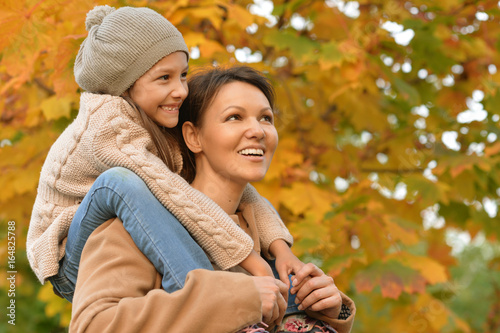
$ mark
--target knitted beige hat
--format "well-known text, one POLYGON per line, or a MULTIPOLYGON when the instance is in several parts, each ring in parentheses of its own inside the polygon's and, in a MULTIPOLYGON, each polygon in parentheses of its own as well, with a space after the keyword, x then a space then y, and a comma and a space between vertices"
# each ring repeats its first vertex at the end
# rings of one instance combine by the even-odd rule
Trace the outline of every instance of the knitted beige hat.
POLYGON ((86 24, 88 35, 81 45, 75 61, 74 72, 76 81, 82 89, 94 93, 101 93, 119 96, 129 88, 138 79, 160 60, 173 52, 182 51, 189 57, 189 52, 181 33, 165 18, 156 12, 148 8, 140 8, 124 7, 117 9, 106 5, 96 7, 87 13, 86 24))

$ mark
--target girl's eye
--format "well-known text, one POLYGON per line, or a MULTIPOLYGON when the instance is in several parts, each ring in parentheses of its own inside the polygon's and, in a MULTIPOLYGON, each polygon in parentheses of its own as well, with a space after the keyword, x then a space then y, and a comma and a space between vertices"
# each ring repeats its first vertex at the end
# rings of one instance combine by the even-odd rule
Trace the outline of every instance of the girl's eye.
POLYGON ((164 75, 159 78, 161 80, 168 80, 169 79, 169 75, 164 75))
POLYGON ((181 74, 181 78, 184 79, 188 78, 187 77, 187 72, 185 72, 181 74))

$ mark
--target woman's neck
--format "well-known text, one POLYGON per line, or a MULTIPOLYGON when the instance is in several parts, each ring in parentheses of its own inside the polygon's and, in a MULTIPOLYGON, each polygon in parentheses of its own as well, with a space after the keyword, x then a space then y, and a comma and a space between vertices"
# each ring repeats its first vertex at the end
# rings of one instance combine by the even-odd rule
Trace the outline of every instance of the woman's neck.
POLYGON ((227 214, 235 214, 240 202, 246 184, 241 184, 235 183, 224 177, 218 174, 210 174, 197 172, 197 173, 191 185, 194 188, 205 194, 221 207, 227 214))

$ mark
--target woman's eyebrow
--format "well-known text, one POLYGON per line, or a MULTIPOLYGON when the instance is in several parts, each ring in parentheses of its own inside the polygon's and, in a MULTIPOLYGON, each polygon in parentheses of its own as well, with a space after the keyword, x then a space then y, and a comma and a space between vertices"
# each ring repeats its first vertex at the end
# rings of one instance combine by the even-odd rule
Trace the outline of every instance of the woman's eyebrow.
POLYGON ((240 110, 243 111, 246 109, 242 107, 237 105, 231 105, 227 106, 227 107, 223 109, 223 113, 224 112, 232 108, 235 108, 240 110))
MULTIPOLYGON (((232 108, 234 108, 238 109, 242 111, 243 111, 247 110, 243 107, 236 105, 230 105, 225 108, 224 108, 222 112, 224 112, 232 108)), ((266 106, 261 109, 260 110, 261 114, 262 113, 268 110, 271 111, 273 111, 271 107, 270 106, 266 106)))

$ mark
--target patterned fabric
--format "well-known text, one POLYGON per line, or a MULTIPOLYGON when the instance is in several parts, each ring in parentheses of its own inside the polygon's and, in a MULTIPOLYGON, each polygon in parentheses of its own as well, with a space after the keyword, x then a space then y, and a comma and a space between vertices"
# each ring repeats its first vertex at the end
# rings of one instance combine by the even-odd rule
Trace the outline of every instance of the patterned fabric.
POLYGON ((283 321, 276 329, 273 333, 281 333, 304 332, 311 333, 315 332, 317 333, 321 332, 326 333, 337 333, 336 330, 326 323, 320 320, 314 319, 310 317, 305 314, 296 314, 285 317, 283 321))
MULTIPOLYGON (((267 331, 263 328, 257 325, 253 325, 248 327, 247 327, 237 332, 238 333, 270 333, 267 331)), ((266 327, 269 326, 264 323, 260 323, 260 325, 262 325, 266 327)))
POLYGON ((341 311, 339 315, 338 319, 343 320, 345 320, 349 318, 351 314, 349 307, 344 304, 342 304, 341 311))

